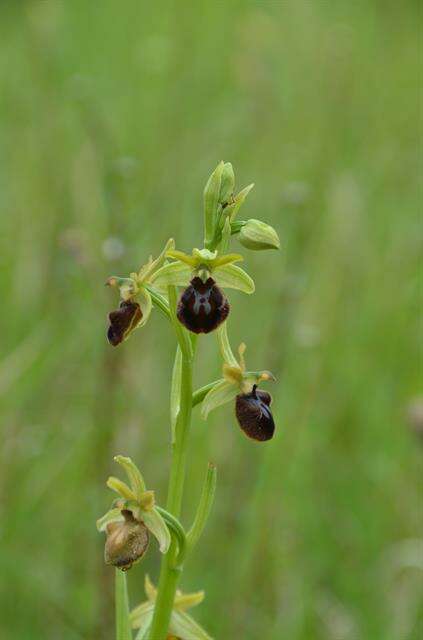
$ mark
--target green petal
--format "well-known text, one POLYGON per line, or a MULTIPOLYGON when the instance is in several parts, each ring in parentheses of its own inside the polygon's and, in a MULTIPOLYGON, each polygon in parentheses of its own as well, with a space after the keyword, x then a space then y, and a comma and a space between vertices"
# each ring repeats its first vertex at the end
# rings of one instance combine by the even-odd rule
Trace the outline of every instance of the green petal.
POLYGON ((233 400, 239 392, 239 388, 230 382, 224 380, 217 384, 206 396, 203 401, 201 412, 203 419, 207 419, 209 413, 214 409, 233 400))
POLYGON ((139 295, 139 302, 142 314, 141 320, 138 326, 141 327, 145 325, 149 318, 152 308, 152 299, 150 293, 143 287, 141 287, 139 295))
POLYGON ((122 516, 121 509, 115 508, 110 510, 103 516, 96 521, 96 526, 98 531, 105 531, 107 524, 114 522, 123 521, 124 517, 122 516))
POLYGON ((183 640, 213 640, 202 627, 187 613, 173 610, 172 612, 169 630, 171 634, 172 634, 183 640))
POLYGON ((177 250, 171 250, 167 252, 167 256, 184 263, 190 266, 194 267, 196 263, 196 259, 193 255, 189 255, 181 251, 177 250))
POLYGON ((173 368, 170 401, 170 413, 171 425, 172 443, 175 443, 175 432, 176 422, 179 414, 180 408, 181 385, 182 365, 182 355, 179 345, 177 349, 173 368))
POLYGON ((212 268, 215 269, 221 266, 241 261, 243 261, 243 256, 235 253, 230 253, 232 254, 227 254, 221 255, 215 258, 212 262, 212 268))
POLYGON ((125 470, 127 474, 130 484, 131 488, 135 495, 137 500, 139 500, 142 494, 142 493, 146 491, 146 486, 143 478, 141 473, 138 468, 133 462, 131 458, 120 455, 114 456, 114 461, 121 465, 125 470))
POLYGON ((255 289, 254 283, 250 276, 241 268, 233 264, 228 264, 216 268, 213 272, 214 278, 218 285, 223 287, 236 289, 248 294, 252 294, 255 289))
POLYGON ((184 263, 178 261, 179 262, 168 263, 155 272, 151 279, 152 283, 157 287, 163 288, 169 286, 187 286, 192 277, 192 271, 191 267, 184 263))
POLYGON ((129 487, 126 483, 117 478, 111 475, 107 480, 106 485, 121 496, 126 500, 136 500, 136 495, 129 487))
POLYGON ((167 553, 171 540, 171 536, 168 528, 163 518, 157 510, 154 508, 147 511, 143 510, 140 512, 140 516, 146 526, 156 538, 159 543, 159 548, 162 553, 167 553))

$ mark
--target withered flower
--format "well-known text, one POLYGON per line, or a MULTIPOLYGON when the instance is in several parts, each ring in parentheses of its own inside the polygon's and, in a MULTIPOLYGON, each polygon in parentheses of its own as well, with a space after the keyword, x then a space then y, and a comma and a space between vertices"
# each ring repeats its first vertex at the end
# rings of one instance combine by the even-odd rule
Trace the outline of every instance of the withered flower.
POLYGON ((142 319, 143 315, 139 304, 130 300, 122 300, 118 309, 108 314, 110 325, 107 332, 107 337, 110 344, 117 347, 129 334, 133 330, 139 325, 142 319))
POLYGON ((146 489, 142 474, 130 458, 119 455, 114 458, 125 470, 128 476, 130 486, 118 478, 112 476, 107 479, 107 486, 116 492, 119 496, 107 513, 95 523, 98 530, 106 533, 106 539, 104 556, 106 564, 114 565, 123 571, 130 569, 133 564, 142 558, 147 549, 150 533, 158 540, 161 553, 167 553, 171 541, 170 532, 163 518, 155 504, 154 492, 146 489))
POLYGON ((247 436, 255 440, 264 441, 271 439, 273 437, 275 426, 272 414, 270 409, 271 397, 269 393, 259 390, 254 384, 252 391, 248 393, 238 394, 236 398, 236 402, 235 411, 238 422, 241 428, 247 436))
POLYGON ((149 533, 147 528, 143 522, 135 519, 131 511, 127 510, 122 510, 123 522, 111 522, 106 525, 106 539, 104 555, 106 564, 110 564, 124 571, 130 569, 134 563, 141 559, 145 553, 147 549, 149 541, 149 533))
POLYGON ((202 333, 206 334, 217 328, 227 317, 229 313, 230 307, 228 300, 216 283, 210 276, 204 283, 200 277, 197 276, 192 279, 190 284, 182 293, 179 300, 177 310, 177 316, 180 322, 189 330, 197 334, 202 333))

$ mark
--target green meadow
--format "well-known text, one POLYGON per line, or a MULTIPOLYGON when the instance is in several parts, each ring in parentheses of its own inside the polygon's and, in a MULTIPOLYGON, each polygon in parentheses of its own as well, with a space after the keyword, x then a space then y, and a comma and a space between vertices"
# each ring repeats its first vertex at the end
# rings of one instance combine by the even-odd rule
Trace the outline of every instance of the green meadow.
MULTIPOLYGON (((95 520, 107 510, 113 497, 104 484, 109 474, 120 474, 112 458, 117 452, 134 458, 162 504, 165 500, 170 460, 169 395, 175 337, 157 309, 147 324, 117 349, 106 343, 107 313, 117 306, 117 294, 103 285, 108 276, 134 272, 172 236, 180 250, 189 251, 202 242, 202 193, 207 177, 221 159, 234 164, 238 188, 256 183, 242 209, 242 218, 260 218, 278 229, 281 251, 257 252, 243 250, 244 266, 257 284, 253 297, 230 290, 229 334, 234 346, 245 341, 248 368, 272 370, 278 381, 265 386, 272 393, 276 435, 269 443, 256 443, 243 436, 230 405, 216 410, 205 423, 195 407, 182 520, 188 526, 193 516, 208 460, 218 465, 216 501, 204 536, 183 571, 183 591, 206 590, 206 600, 192 613, 216 640, 418 640, 423 634, 423 574, 422 507, 423 405, 421 343, 422 262, 421 207, 421 8, 419 2, 319 0, 162 2, 55 0, 0 2, 0 265, 0 636, 2 640, 113 640, 113 570, 103 564, 104 536, 96 531, 95 520)), ((196 387, 221 376, 221 360, 214 334, 200 337, 195 373, 196 387)), ((128 573, 131 606, 143 600, 144 573, 157 583, 160 555, 153 540, 147 557, 128 573)))

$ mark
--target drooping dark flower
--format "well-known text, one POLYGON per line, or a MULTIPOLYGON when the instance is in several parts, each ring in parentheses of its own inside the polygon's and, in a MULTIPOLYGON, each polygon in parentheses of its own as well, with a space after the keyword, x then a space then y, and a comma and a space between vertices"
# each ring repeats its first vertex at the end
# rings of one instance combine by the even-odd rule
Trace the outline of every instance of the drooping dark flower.
POLYGON ((135 519, 131 511, 127 510, 122 510, 123 522, 111 522, 107 524, 106 529, 107 537, 105 547, 105 560, 106 564, 110 564, 124 571, 130 569, 133 564, 142 558, 147 549, 149 540, 149 533, 147 528, 144 523, 135 519))
POLYGON ((180 322, 189 330, 197 334, 202 333, 206 334, 217 328, 227 317, 229 313, 230 307, 228 300, 222 291, 216 284, 214 280, 210 276, 204 283, 200 277, 197 276, 192 279, 190 284, 182 293, 178 303, 177 312, 177 316, 180 322))
POLYGON ((142 319, 143 315, 139 304, 130 300, 120 302, 120 308, 108 314, 110 325, 107 332, 107 337, 110 344, 116 346, 120 344, 127 337, 130 332, 138 326, 142 319))
POLYGON ((238 394, 236 398, 236 417, 241 428, 248 437, 260 441, 266 441, 273 437, 275 426, 270 406, 272 400, 270 394, 257 388, 254 384, 252 391, 248 393, 238 394))

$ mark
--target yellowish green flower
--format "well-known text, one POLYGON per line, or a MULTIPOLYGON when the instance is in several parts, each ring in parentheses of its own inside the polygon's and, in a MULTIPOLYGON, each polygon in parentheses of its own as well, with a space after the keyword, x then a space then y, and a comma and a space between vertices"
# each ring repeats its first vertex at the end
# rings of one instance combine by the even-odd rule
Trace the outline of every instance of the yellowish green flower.
POLYGON ((153 294, 155 302, 165 308, 167 303, 151 286, 154 275, 165 264, 167 252, 174 248, 174 239, 169 239, 159 257, 153 261, 152 255, 146 264, 142 266, 138 272, 131 273, 129 277, 110 276, 105 284, 119 289, 121 300, 119 308, 109 314, 110 325, 106 334, 111 345, 116 346, 125 340, 134 329, 144 326, 148 320, 153 306, 153 294))
MULTIPOLYGON (((175 637, 181 640, 212 640, 208 633, 186 612, 191 608, 201 603, 205 596, 204 591, 186 594, 177 589, 175 596, 169 627, 169 638, 175 637)), ((131 624, 133 628, 138 630, 135 640, 147 640, 149 637, 150 626, 153 618, 155 603, 157 595, 157 590, 146 574, 144 586, 147 600, 134 608, 130 614, 131 624)))

